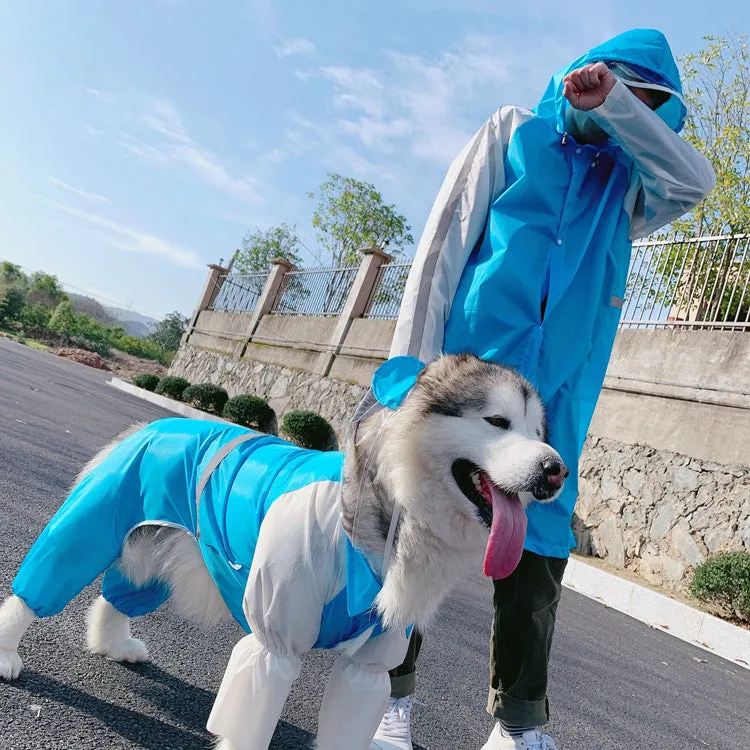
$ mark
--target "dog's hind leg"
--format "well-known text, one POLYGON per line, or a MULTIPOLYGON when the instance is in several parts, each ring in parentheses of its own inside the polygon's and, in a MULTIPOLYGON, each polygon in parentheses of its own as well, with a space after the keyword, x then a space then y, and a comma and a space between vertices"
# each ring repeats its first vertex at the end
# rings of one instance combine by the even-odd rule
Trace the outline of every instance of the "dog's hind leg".
POLYGON ((130 630, 130 618, 119 611, 101 595, 92 604, 87 615, 87 642, 89 650, 93 653, 104 656, 114 661, 134 663, 148 661, 148 650, 144 642, 132 637, 130 630))
POLYGON ((151 580, 140 586, 126 577, 117 565, 107 570, 102 581, 102 594, 90 607, 87 617, 87 643, 90 651, 118 662, 140 662, 148 660, 148 649, 142 641, 132 637, 130 630, 130 618, 147 614, 154 611, 169 598, 170 593, 168 587, 159 581, 151 580))
POLYGON ((20 641, 29 626, 36 618, 34 614, 24 601, 15 595, 11 595, 0 606, 0 679, 7 680, 12 680, 18 677, 23 667, 22 661, 17 652, 20 641))

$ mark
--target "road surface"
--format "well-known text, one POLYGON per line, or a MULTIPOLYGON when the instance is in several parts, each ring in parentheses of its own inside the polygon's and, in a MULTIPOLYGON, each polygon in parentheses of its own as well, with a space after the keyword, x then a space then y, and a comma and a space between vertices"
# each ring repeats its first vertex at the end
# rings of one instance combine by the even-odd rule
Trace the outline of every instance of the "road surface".
MULTIPOLYGON (((118 665, 86 652, 84 642, 84 613, 98 591, 96 583, 56 618, 34 623, 20 647, 26 669, 18 683, 0 683, 0 750, 108 750, 112 749, 197 750, 210 747, 204 726, 229 653, 242 632, 231 624, 210 632, 196 628, 181 620, 167 607, 134 623, 134 632, 150 645, 152 663, 133 666, 118 665)), ((646 626, 566 589, 561 603, 551 665, 550 699, 553 719, 549 727, 562 750, 740 750, 750 739, 750 672, 646 626)), ((164 411, 105 385, 109 375, 0 339, 0 594, 5 595, 19 562, 65 494, 79 468, 98 448, 132 422, 166 416, 164 411)), ((485 710, 492 586, 477 574, 442 609, 437 623, 427 634, 419 664, 418 705, 414 712, 415 747, 427 750, 479 750, 493 725, 485 710)), ((303 673, 290 696, 272 748, 282 750, 311 747, 319 701, 331 661, 327 653, 314 653, 305 659, 303 673)))

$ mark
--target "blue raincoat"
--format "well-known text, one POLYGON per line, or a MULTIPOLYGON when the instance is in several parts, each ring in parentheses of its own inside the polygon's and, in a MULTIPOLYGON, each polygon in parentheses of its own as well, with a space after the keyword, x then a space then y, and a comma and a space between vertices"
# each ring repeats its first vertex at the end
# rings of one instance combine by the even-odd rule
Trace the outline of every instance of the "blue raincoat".
POLYGON ((556 502, 530 505, 526 550, 563 559, 575 543, 569 524, 577 497, 577 464, 605 375, 622 308, 633 238, 644 236, 691 210, 713 187, 715 177, 708 161, 677 135, 686 117, 678 71, 665 37, 655 30, 628 31, 584 54, 553 76, 537 108, 502 107, 488 120, 453 163, 428 220, 409 276, 390 356, 411 355, 427 362, 442 353, 468 352, 515 368, 536 385, 548 409, 549 441, 571 469, 571 476, 556 502), (597 146, 579 143, 566 130, 567 101, 563 95, 563 77, 576 68, 599 61, 624 63, 655 88, 671 93, 670 100, 653 112, 619 80, 602 105, 589 114, 609 137, 597 146))
MULTIPOLYGON (((247 632, 251 630, 244 611, 245 591, 264 519, 281 496, 290 501, 289 508, 304 514, 310 488, 320 488, 335 520, 338 514, 339 488, 343 467, 343 453, 306 451, 279 439, 227 424, 178 418, 159 420, 130 436, 76 486, 29 551, 13 581, 13 590, 39 618, 59 613, 70 600, 105 571, 101 594, 118 610, 131 617, 152 612, 170 596, 165 584, 157 582, 135 587, 113 566, 129 533, 144 523, 177 527, 197 537, 208 568, 234 618, 247 632)), ((371 638, 383 632, 379 617, 373 613, 373 602, 382 585, 365 558, 342 532, 338 547, 342 573, 330 565, 326 602, 321 602, 319 629, 313 648, 332 648, 370 631, 371 638)))

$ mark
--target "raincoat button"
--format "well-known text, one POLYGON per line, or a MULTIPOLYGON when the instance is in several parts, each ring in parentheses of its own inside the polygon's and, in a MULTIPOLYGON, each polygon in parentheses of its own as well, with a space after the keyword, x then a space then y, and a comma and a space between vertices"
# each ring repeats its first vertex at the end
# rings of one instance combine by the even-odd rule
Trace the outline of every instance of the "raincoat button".
POLYGON ((558 239, 557 241, 557 245, 560 246, 563 244, 563 240, 562 239, 558 239))
POLYGON ((576 151, 577 154, 580 154, 581 152, 581 148, 577 148, 576 151))

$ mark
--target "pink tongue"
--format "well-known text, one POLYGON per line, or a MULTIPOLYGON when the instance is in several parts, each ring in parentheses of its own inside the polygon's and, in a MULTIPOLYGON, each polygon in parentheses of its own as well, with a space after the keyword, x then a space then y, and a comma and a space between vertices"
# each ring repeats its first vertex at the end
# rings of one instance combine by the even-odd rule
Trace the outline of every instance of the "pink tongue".
POLYGON ((482 477, 483 489, 488 487, 491 493, 493 517, 483 568, 485 575, 495 579, 503 579, 512 573, 521 559, 527 526, 527 517, 519 499, 506 495, 482 477))

